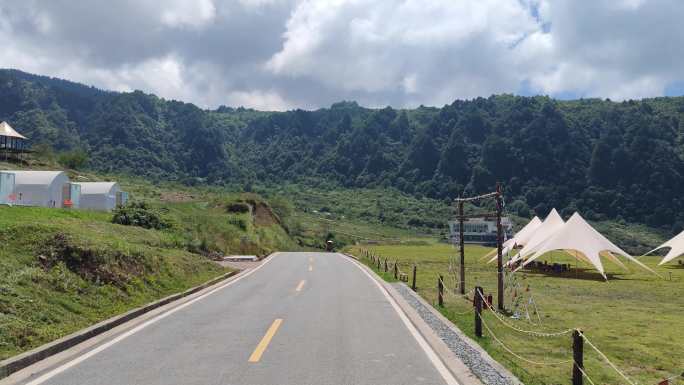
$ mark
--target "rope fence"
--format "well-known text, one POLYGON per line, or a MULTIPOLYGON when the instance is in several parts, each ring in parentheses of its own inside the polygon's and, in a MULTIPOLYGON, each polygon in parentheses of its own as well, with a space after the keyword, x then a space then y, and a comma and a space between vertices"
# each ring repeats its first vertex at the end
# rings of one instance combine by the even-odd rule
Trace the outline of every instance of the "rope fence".
MULTIPOLYGON (((485 328, 489 336, 506 352, 521 362, 537 366, 551 366, 555 367, 572 364, 573 372, 572 384, 582 384, 582 379, 586 378, 587 382, 592 385, 596 383, 589 375, 584 367, 583 347, 585 342, 600 357, 599 361, 604 363, 625 381, 629 385, 640 385, 629 377, 614 364, 581 330, 573 328, 551 332, 524 329, 507 320, 508 316, 495 309, 480 287, 473 288, 464 294, 458 293, 462 282, 452 276, 447 283, 442 275, 436 274, 438 302, 438 306, 444 307, 444 298, 467 302, 473 308, 463 312, 457 312, 450 310, 452 314, 463 316, 474 313, 476 335, 481 336, 481 325, 485 328), (537 361, 525 357, 504 343, 500 337, 496 335, 481 313, 482 309, 489 310, 496 319, 507 328, 525 335, 538 338, 558 338, 573 334, 573 357, 567 360, 555 361, 537 361)), ((388 258, 384 258, 365 249, 365 255, 372 267, 388 272, 394 271, 395 277, 402 275, 409 276, 401 269, 401 265, 397 260, 390 262, 388 258), (388 269, 391 263, 392 270, 388 269)), ((659 382, 658 385, 672 384, 672 380, 684 377, 684 372, 680 375, 673 375, 659 382)), ((413 262, 412 267, 413 284, 412 289, 416 292, 416 271, 419 266, 413 262)))
POLYGON ((493 332, 489 327, 487 323, 482 318, 482 323, 488 331, 490 336, 496 341, 508 352, 515 357, 521 360, 534 365, 545 366, 557 366, 573 362, 573 359, 566 360, 562 361, 552 362, 539 362, 527 359, 516 353, 511 349, 504 344, 493 332))
POLYGON ((569 329, 561 331, 555 332, 542 332, 526 330, 518 328, 510 324, 504 320, 503 315, 491 306, 482 295, 478 293, 482 298, 484 302, 489 309, 501 323, 509 328, 518 332, 527 334, 532 335, 536 337, 557 337, 566 335, 571 333, 576 329, 569 329))

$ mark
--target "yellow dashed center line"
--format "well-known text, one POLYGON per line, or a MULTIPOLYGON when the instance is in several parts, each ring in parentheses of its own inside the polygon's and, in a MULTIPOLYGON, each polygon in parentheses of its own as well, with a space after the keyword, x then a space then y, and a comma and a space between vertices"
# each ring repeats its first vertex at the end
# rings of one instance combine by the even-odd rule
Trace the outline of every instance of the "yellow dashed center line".
POLYGON ((296 288, 296 292, 297 290, 298 292, 302 290, 303 286, 304 286, 306 281, 305 280, 301 280, 303 281, 300 281, 296 288))
POLYGON ((255 363, 260 361, 261 357, 268 346, 270 342, 279 328, 283 321, 282 319, 276 319, 269 328, 266 333, 249 358, 248 362, 255 363))

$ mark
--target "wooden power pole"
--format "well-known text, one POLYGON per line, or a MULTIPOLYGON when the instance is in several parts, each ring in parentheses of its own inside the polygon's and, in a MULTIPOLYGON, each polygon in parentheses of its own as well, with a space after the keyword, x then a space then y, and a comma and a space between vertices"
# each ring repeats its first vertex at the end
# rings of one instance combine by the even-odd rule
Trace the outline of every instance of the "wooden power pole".
POLYGON ((459 234, 460 256, 460 280, 459 284, 460 294, 465 294, 465 268, 464 245, 464 204, 463 200, 458 202, 459 218, 459 234))
POLYGON ((497 182, 496 187, 496 202, 497 246, 497 260, 498 282, 498 309, 504 311, 504 280, 502 245, 502 227, 501 220, 503 207, 501 187, 500 183, 497 182))

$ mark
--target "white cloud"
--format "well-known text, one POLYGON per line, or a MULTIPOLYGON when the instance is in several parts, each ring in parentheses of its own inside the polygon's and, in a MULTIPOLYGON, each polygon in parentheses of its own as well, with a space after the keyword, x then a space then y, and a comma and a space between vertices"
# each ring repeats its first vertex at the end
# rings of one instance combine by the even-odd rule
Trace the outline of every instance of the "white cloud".
POLYGON ((222 104, 273 109, 297 107, 316 108, 344 99, 371 106, 396 106, 439 105, 463 98, 518 91, 623 99, 662 95, 667 85, 684 81, 684 3, 679 0, 383 0, 212 0, 126 1, 92 0, 86 3, 61 0, 45 2, 0 0, 0 41, 4 42, 0 65, 119 90, 141 89, 165 97, 193 102, 207 108, 222 104))
POLYGON ((684 29, 680 21, 684 14, 684 3, 676 0, 653 0, 648 2, 637 0, 596 0, 579 7, 574 0, 555 0, 550 4, 548 17, 552 24, 549 33, 539 33, 526 41, 522 50, 527 60, 524 61, 530 83, 538 90, 552 94, 569 93, 592 97, 609 97, 615 99, 642 98, 662 95, 666 86, 684 78, 684 58, 680 48, 684 43, 684 29), (534 61, 535 52, 540 60, 534 61))
POLYGON ((165 0, 161 2, 153 2, 157 5, 161 7, 161 19, 164 24, 171 27, 182 26, 186 26, 198 28, 203 26, 214 19, 216 10, 212 0, 165 0))
POLYGON ((406 93, 405 97, 428 103, 445 103, 457 97, 469 97, 501 91, 514 91, 519 82, 518 75, 504 73, 514 58, 510 47, 526 35, 539 29, 539 24, 518 0, 483 0, 467 2, 410 0, 399 2, 378 2, 371 0, 339 0, 330 2, 304 1, 299 3, 288 21, 282 49, 269 60, 265 68, 281 76, 312 78, 331 87, 352 91, 371 93, 390 91, 406 93))
POLYGON ((280 111, 294 108, 295 106, 287 101, 274 90, 252 90, 248 91, 242 91, 230 92, 227 97, 227 104, 234 106, 245 106, 261 110, 275 110, 280 111))
POLYGON ((239 0, 239 3, 246 7, 263 7, 268 5, 272 5, 278 3, 286 1, 284 0, 239 0))

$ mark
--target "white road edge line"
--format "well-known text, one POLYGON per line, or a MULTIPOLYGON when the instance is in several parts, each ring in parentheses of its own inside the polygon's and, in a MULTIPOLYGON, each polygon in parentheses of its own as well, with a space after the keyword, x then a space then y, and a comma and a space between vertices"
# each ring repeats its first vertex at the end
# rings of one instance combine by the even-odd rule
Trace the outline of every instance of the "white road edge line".
POLYGON ((147 321, 128 331, 72 360, 67 362, 56 368, 25 384, 26 385, 39 385, 57 375, 99 353, 130 336, 172 314, 225 288, 249 276, 271 261, 271 260, 280 253, 275 253, 265 261, 253 269, 227 282, 223 285, 203 294, 202 295, 165 312, 147 321))
POLYGON ((369 273, 360 264, 360 262, 355 261, 348 257, 338 254, 339 256, 353 264, 363 272, 379 289, 397 313, 404 324, 426 354, 428 358, 448 385, 460 385, 453 375, 444 364, 424 338, 411 322, 403 311, 396 302, 389 294, 385 288, 369 273))

